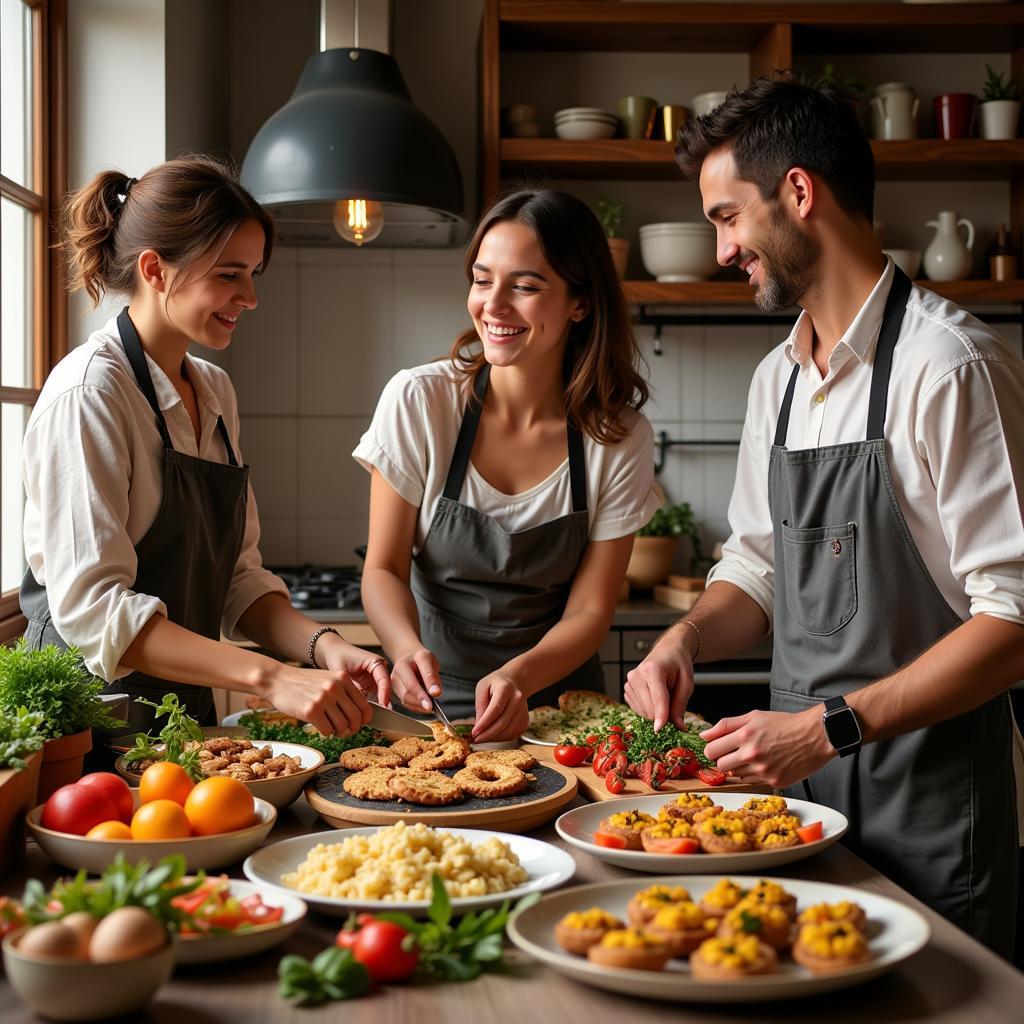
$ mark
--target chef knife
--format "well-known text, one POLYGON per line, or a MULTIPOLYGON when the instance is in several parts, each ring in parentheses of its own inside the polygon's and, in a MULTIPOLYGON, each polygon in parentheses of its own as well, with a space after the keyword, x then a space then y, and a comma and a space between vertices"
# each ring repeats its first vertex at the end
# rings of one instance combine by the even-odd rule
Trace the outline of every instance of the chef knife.
POLYGON ((383 706, 374 701, 369 701, 373 714, 370 725, 374 728, 381 730, 394 731, 415 735, 431 736, 431 732, 426 722, 383 706))

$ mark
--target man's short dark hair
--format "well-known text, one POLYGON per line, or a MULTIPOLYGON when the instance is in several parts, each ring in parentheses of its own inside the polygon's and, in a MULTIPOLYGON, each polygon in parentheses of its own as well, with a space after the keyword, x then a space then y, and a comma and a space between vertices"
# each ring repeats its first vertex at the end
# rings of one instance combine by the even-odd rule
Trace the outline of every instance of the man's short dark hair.
POLYGON ((787 170, 799 166, 819 176, 829 188, 840 208, 850 216, 872 220, 875 182, 873 152, 847 95, 832 83, 809 84, 787 74, 757 79, 744 91, 732 90, 723 104, 705 116, 687 120, 679 130, 675 153, 685 178, 696 178, 706 157, 723 146, 731 149, 739 179, 756 184, 764 201, 775 199, 787 170))

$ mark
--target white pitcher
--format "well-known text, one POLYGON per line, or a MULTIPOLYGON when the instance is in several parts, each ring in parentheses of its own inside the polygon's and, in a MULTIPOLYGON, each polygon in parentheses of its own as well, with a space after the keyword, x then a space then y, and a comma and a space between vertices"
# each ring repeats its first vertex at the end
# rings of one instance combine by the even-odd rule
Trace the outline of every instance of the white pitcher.
POLYGON ((916 120, 919 108, 919 100, 910 86, 902 82, 889 82, 877 86, 869 105, 872 137, 876 139, 892 140, 916 138, 917 132, 916 120))
POLYGON ((925 272, 930 280, 947 281, 967 278, 971 272, 975 230, 973 224, 966 218, 958 218, 955 210, 939 211, 938 219, 926 222, 926 226, 936 228, 936 234, 924 253, 923 262, 925 272), (959 232, 959 226, 966 226, 968 234, 966 246, 959 232))

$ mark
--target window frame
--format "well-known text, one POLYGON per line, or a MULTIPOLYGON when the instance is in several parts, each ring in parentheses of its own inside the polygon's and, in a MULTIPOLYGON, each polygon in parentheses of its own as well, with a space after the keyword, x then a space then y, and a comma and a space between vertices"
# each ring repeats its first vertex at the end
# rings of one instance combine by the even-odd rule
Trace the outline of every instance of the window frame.
MULTIPOLYGON (((33 132, 32 175, 34 188, 29 189, 0 174, 0 196, 31 212, 34 223, 34 279, 36 285, 33 303, 33 388, 0 386, 0 403, 33 406, 52 367, 66 354, 68 313, 63 259, 55 244, 59 241, 60 207, 67 189, 67 0, 22 0, 31 11, 33 39, 33 132)), ((0 644, 21 635, 27 623, 18 605, 18 590, 0 594, 0 644)))

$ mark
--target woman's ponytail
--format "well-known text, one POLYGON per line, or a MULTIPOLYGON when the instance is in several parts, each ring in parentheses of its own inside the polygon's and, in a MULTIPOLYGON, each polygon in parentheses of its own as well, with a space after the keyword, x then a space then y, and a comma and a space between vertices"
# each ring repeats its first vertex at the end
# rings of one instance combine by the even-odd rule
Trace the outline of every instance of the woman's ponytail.
POLYGON ((93 301, 98 303, 104 292, 132 289, 133 280, 119 281, 115 266, 115 234, 129 179, 120 171, 104 171, 96 175, 88 185, 68 197, 64 205, 64 247, 70 267, 69 287, 71 291, 85 290, 93 301))

